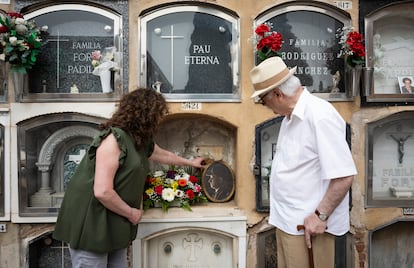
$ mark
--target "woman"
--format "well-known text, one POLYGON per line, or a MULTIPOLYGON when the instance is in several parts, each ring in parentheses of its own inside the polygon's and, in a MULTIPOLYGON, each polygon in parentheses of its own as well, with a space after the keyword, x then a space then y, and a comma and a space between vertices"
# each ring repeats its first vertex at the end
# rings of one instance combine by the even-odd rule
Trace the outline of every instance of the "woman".
POLYGON ((162 95, 150 89, 141 88, 124 95, 120 101, 118 109, 108 121, 99 126, 101 132, 94 139, 72 178, 64 197, 59 213, 53 237, 69 244, 73 267, 126 267, 126 249, 135 238, 137 231, 137 225, 141 219, 143 211, 139 209, 144 188, 145 178, 149 170, 149 163, 148 159, 165 164, 192 166, 198 168, 202 167, 203 158, 196 158, 192 160, 185 159, 161 148, 153 143, 152 139, 162 118, 168 111, 167 105, 162 95))
POLYGON ((403 85, 401 88, 401 93, 414 93, 414 87, 412 85, 412 80, 410 78, 406 77, 402 79, 403 85))

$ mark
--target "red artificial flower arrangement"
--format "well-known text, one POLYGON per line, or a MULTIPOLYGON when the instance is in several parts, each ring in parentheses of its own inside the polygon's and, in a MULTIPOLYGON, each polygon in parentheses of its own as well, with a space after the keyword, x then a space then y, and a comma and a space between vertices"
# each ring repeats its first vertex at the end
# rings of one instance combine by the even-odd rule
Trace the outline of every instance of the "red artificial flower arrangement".
POLYGON ((40 28, 37 27, 34 21, 25 20, 22 14, 14 12, 9 12, 4 16, 0 16, 0 53, 5 53, 5 61, 9 62, 12 66, 12 71, 15 71, 25 73, 35 65, 37 57, 40 51, 41 47, 46 42, 42 42, 41 35, 47 31, 47 25, 40 28))
POLYGON ((365 47, 363 43, 363 38, 362 34, 361 34, 356 31, 354 31, 352 27, 344 27, 338 30, 339 34, 336 36, 340 38, 339 43, 341 45, 341 50, 338 57, 344 56, 347 64, 352 67, 359 65, 363 65, 365 62, 365 47))
POLYGON ((257 26, 255 30, 256 35, 256 47, 258 56, 262 61, 270 57, 276 56, 281 57, 279 50, 281 49, 283 43, 283 39, 281 34, 275 31, 271 31, 271 27, 266 22, 257 26))

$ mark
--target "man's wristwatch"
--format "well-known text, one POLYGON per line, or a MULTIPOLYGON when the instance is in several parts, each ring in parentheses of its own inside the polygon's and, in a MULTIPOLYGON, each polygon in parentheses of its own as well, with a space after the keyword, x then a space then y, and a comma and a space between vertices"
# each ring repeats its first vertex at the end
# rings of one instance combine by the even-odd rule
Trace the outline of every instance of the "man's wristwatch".
POLYGON ((319 212, 317 208, 315 211, 315 213, 321 221, 326 222, 328 220, 329 216, 326 214, 319 212))

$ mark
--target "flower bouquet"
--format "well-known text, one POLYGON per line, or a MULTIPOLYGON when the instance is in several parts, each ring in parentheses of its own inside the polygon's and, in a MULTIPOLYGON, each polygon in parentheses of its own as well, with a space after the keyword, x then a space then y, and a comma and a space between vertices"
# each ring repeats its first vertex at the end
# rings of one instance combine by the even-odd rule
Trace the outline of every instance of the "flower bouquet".
POLYGON ((363 65, 365 62, 365 47, 363 43, 363 38, 362 34, 358 33, 359 32, 353 30, 353 27, 344 27, 337 30, 337 38, 339 38, 339 44, 341 45, 341 49, 337 57, 345 57, 346 62, 350 67, 354 68, 354 67, 363 65))
POLYGON ((271 25, 267 23, 259 24, 255 30, 256 37, 254 38, 259 59, 264 60, 270 57, 276 56, 281 57, 281 53, 279 51, 281 48, 283 43, 283 39, 281 34, 277 32, 271 30, 271 25))
POLYGON ((44 44, 40 38, 41 32, 47 32, 47 26, 43 26, 40 30, 36 25, 34 21, 26 21, 21 13, 10 12, 4 17, 0 16, 0 52, 5 54, 5 61, 10 63, 12 65, 11 70, 16 72, 27 73, 27 69, 32 69, 36 62, 37 55, 39 54, 41 46, 44 44))
POLYGON ((193 175, 188 174, 183 168, 176 168, 172 166, 166 171, 160 170, 150 174, 147 176, 145 184, 145 190, 143 198, 144 209, 146 210, 149 208, 157 206, 161 206, 162 210, 166 212, 169 208, 175 204, 179 207, 192 212, 191 204, 202 202, 206 202, 207 200, 199 183, 199 178, 193 175))
POLYGON ((100 76, 102 88, 103 92, 111 92, 112 90, 110 83, 111 75, 111 71, 116 71, 119 69, 118 65, 114 60, 114 56, 116 52, 116 47, 108 47, 104 49, 103 53, 99 50, 93 51, 91 54, 91 63, 94 68, 92 75, 100 76))

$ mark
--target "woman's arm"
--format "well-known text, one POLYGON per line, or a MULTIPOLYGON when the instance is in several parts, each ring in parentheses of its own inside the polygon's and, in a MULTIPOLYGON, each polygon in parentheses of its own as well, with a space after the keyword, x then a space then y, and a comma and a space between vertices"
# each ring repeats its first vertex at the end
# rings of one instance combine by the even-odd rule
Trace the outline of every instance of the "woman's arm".
POLYGON ((203 167, 204 163, 204 159, 200 157, 195 158, 191 160, 190 159, 186 159, 175 154, 160 147, 156 144, 154 146, 154 150, 152 154, 149 158, 150 160, 158 162, 164 164, 174 165, 185 166, 190 166, 194 167, 199 168, 203 167))
POLYGON ((142 214, 141 210, 131 207, 121 199, 117 192, 114 190, 113 185, 115 175, 119 166, 119 162, 120 150, 117 142, 112 133, 105 138, 97 149, 96 154, 96 163, 94 183, 94 188, 93 188, 95 197, 108 209, 128 219, 132 224, 136 224, 140 221, 142 214))

